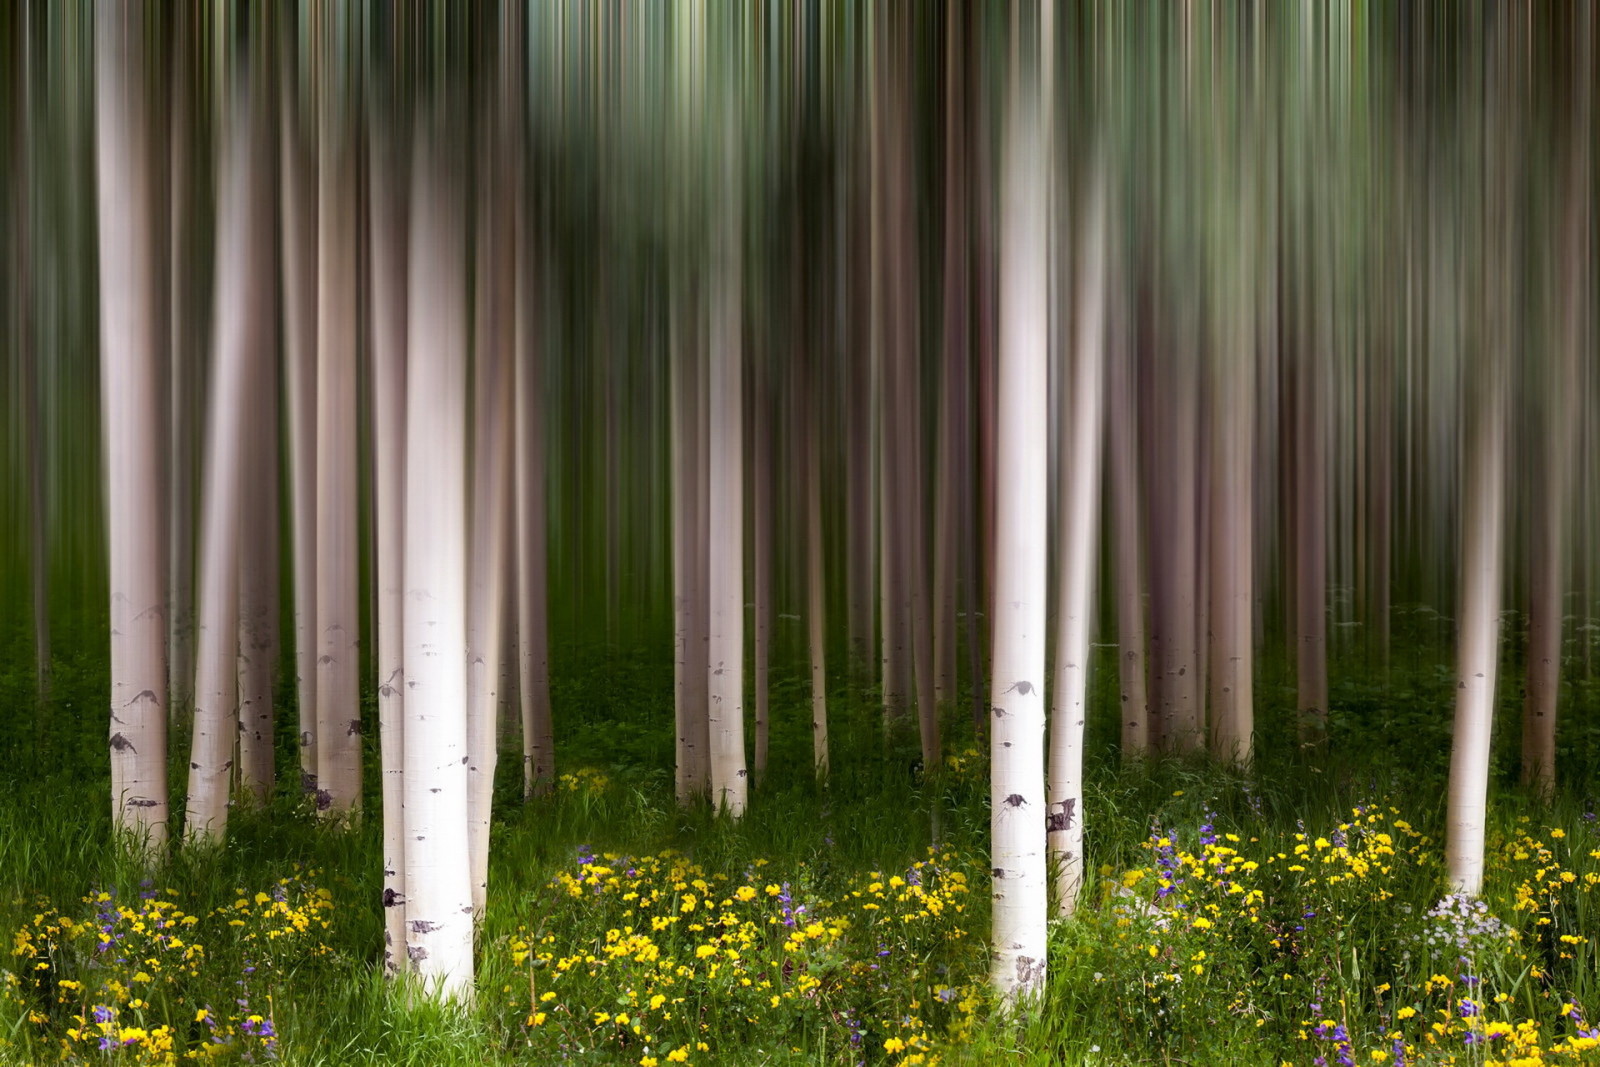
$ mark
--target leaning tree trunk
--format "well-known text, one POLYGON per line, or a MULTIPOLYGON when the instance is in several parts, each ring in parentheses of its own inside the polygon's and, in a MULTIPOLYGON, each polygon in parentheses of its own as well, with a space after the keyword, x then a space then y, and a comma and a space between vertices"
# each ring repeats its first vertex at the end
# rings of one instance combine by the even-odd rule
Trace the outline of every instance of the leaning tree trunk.
POLYGON ((412 176, 411 255, 409 262, 404 561, 405 580, 404 859, 407 954, 411 967, 430 994, 450 999, 470 998, 473 980, 473 902, 468 846, 466 636, 466 392, 467 328, 463 213, 450 141, 436 132, 419 130, 412 176))
POLYGON ((102 0, 96 11, 96 179, 100 277, 101 357, 110 583, 110 761, 114 825, 147 851, 161 847, 168 837, 166 564, 164 468, 165 462, 165 370, 159 308, 161 259, 157 254, 156 211, 145 9, 102 0))

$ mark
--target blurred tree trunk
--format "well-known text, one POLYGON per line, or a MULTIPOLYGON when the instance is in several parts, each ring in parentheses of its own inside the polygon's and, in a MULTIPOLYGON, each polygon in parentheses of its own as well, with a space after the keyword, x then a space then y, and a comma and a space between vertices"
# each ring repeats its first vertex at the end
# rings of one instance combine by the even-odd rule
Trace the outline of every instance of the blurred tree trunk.
POLYGON ((420 120, 413 159, 408 297, 404 565, 405 698, 403 795, 406 949, 410 967, 430 994, 447 999, 469 999, 473 981, 473 896, 469 854, 466 644, 466 450, 468 321, 465 295, 466 259, 458 141, 451 134, 456 116, 440 108, 433 116, 420 120))
POLYGON ((217 843, 225 837, 239 724, 240 589, 247 466, 260 400, 251 393, 262 385, 258 364, 268 353, 270 288, 264 281, 271 259, 263 253, 269 237, 263 176, 267 162, 257 132, 263 124, 257 108, 265 89, 257 78, 240 77, 235 85, 221 178, 222 192, 218 231, 218 272, 215 358, 204 482, 194 723, 189 768, 185 838, 191 842, 217 843))
POLYGON ((289 18, 280 55, 280 178, 283 254, 285 410, 288 441, 292 592, 295 620, 295 668, 302 789, 316 790, 317 759, 316 724, 317 663, 316 548, 317 522, 317 235, 316 154, 308 139, 302 108, 301 72, 292 45, 298 28, 289 18))
MULTIPOLYGON (((525 200, 516 211, 515 288, 514 417, 516 539, 519 672, 519 693, 523 740, 523 796, 546 792, 555 782, 554 742, 549 689, 548 632, 546 413, 543 384, 544 353, 537 288, 540 276, 530 206, 525 200)), ((514 167, 516 188, 525 189, 525 174, 520 149, 514 167)))
POLYGON ((1094 608, 1094 585, 1100 523, 1101 464, 1105 405, 1104 374, 1108 310, 1107 245, 1109 177, 1104 159, 1095 163, 1085 210, 1073 313, 1075 332, 1070 351, 1056 356, 1065 386, 1055 444, 1057 454, 1059 529, 1057 536, 1056 641, 1051 696, 1047 826, 1047 846, 1055 893, 1055 913, 1063 917, 1074 913, 1083 881, 1083 754, 1094 608))
POLYGON ((357 438, 358 289, 357 266, 357 168, 351 60, 329 13, 319 70, 317 122, 319 156, 317 236, 316 538, 317 672, 316 694, 317 806, 334 814, 357 809, 361 806, 362 752, 359 698, 360 642, 357 438))
POLYGON ((704 642, 707 560, 705 541, 705 467, 701 439, 706 432, 700 389, 704 360, 700 353, 697 302, 692 284, 681 279, 688 267, 679 262, 670 315, 670 359, 674 615, 675 619, 675 788, 678 804, 686 806, 705 796, 709 787, 709 726, 707 718, 707 651, 704 642))
MULTIPOLYGON (((515 233, 501 206, 508 203, 511 190, 502 151, 484 150, 478 181, 483 193, 478 199, 476 254, 473 430, 469 576, 467 710, 469 838, 474 908, 480 922, 486 905, 490 829, 497 748, 498 698, 508 576, 501 572, 512 475, 512 364, 506 352, 514 328, 513 293, 515 262, 510 237, 515 233)), ((491 118, 489 135, 482 138, 482 145, 503 144, 503 131, 491 118)))
POLYGON ((1116 580, 1119 680, 1121 716, 1121 746, 1123 758, 1145 756, 1150 746, 1150 711, 1147 681, 1146 634, 1143 547, 1146 531, 1140 520, 1139 465, 1139 411, 1133 380, 1133 356, 1120 316, 1110 325, 1109 412, 1107 423, 1107 473, 1114 539, 1114 569, 1116 580))
MULTIPOLYGON (((1585 348, 1585 316, 1592 284, 1589 268, 1592 173, 1589 136, 1592 78, 1578 77, 1577 99, 1572 104, 1572 137, 1563 199, 1563 262, 1551 274, 1560 281, 1558 352, 1554 369, 1545 380, 1544 411, 1548 413, 1533 481, 1538 498, 1530 552, 1529 617, 1526 690, 1523 724, 1522 783, 1533 792, 1548 799, 1553 796, 1556 783, 1556 732, 1563 652, 1563 608, 1568 578, 1567 540, 1575 454, 1579 446, 1581 374, 1585 348)), ((1592 72, 1592 33, 1587 26, 1574 35, 1575 70, 1592 72)), ((1592 23, 1592 9, 1584 8, 1583 22, 1592 23)))
POLYGON ((709 526, 707 542, 709 562, 708 706, 712 798, 716 807, 737 818, 745 812, 747 796, 743 710, 744 641, 743 514, 744 473, 742 432, 743 372, 741 291, 743 207, 731 128, 723 132, 721 193, 714 209, 720 214, 714 237, 709 315, 708 502, 709 526))
POLYGON ((158 255, 159 200, 150 83, 153 77, 146 8, 101 0, 94 21, 96 76, 95 111, 96 186, 100 276, 100 327, 110 586, 110 760, 114 824, 150 853, 166 843, 169 830, 167 771, 167 566, 165 462, 166 444, 164 336, 160 305, 164 257, 158 255))
POLYGON ((404 526, 405 516, 408 227, 406 196, 409 175, 396 98, 396 59, 379 58, 373 112, 369 125, 369 203, 370 219, 373 450, 377 605, 376 626, 383 855, 383 898, 385 921, 385 973, 393 976, 406 968, 403 795, 405 687, 404 650, 404 526))
POLYGON ((1047 870, 1044 833, 1044 694, 1048 553, 1048 381, 1049 291, 1047 110, 1039 84, 1040 40, 1051 40, 1042 28, 1025 24, 1013 27, 1011 73, 1004 119, 1000 243, 1000 337, 995 419, 995 540, 993 545, 991 799, 993 926, 991 941, 991 981, 1007 1005, 1043 991, 1047 951, 1047 870))

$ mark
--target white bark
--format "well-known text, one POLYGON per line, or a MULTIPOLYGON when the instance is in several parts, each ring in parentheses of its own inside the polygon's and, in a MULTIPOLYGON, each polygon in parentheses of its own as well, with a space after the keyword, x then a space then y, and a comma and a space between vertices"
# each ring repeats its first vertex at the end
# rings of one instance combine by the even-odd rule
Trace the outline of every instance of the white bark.
POLYGON ((261 161, 253 146, 253 107, 242 88, 233 108, 221 181, 218 234, 218 278, 214 376, 208 429, 201 533, 197 667, 185 833, 189 842, 217 842, 226 834, 238 724, 239 591, 244 478, 251 407, 259 402, 250 392, 260 385, 256 365, 262 356, 266 320, 261 249, 267 234, 257 176, 261 161))
POLYGON ((407 953, 412 967, 429 993, 451 999, 470 998, 473 976, 473 911, 468 845, 465 619, 466 337, 463 224, 446 146, 419 135, 414 161, 409 272, 405 501, 405 621, 404 816, 407 953))
POLYGON ((1083 880, 1083 744, 1093 613, 1093 597, 1099 524, 1107 306, 1106 261, 1106 166, 1101 162, 1095 172, 1087 210, 1075 304, 1076 335, 1068 369, 1071 378, 1063 401, 1064 421, 1059 430, 1060 517, 1056 646, 1052 694, 1047 841, 1058 915, 1073 914, 1083 880))
POLYGON ((1489 394, 1482 402, 1482 414, 1464 470, 1458 654, 1458 686, 1448 791, 1446 857, 1448 877, 1457 891, 1477 895, 1483 876, 1485 826, 1492 718, 1499 648, 1505 474, 1504 469, 1505 416, 1499 379, 1480 385, 1489 394))
MULTIPOLYGON (((252 355, 251 377, 244 421, 244 503, 241 515, 239 589, 239 789, 263 805, 270 799, 275 781, 275 688, 279 651, 280 554, 279 447, 278 429, 279 409, 278 379, 273 354, 277 345, 277 323, 270 301, 263 312, 260 341, 252 355)), ((271 296, 274 263, 269 230, 257 237, 256 285, 271 296)), ((264 182, 256 181, 256 198, 265 197, 264 182)), ((257 130, 266 126, 267 114, 257 114, 257 130)), ((265 162, 259 158, 254 166, 259 170, 265 162)), ((270 219, 270 207, 259 208, 270 219)))
POLYGON ((318 808, 337 813, 358 809, 361 801, 361 733, 359 699, 359 594, 357 436, 357 212, 355 143, 346 105, 341 99, 340 64, 330 56, 323 74, 319 115, 317 343, 316 590, 317 621, 316 722, 318 808))
POLYGON ((714 254, 709 333, 709 527, 707 540, 709 563, 708 715, 711 747, 711 782, 714 804, 734 817, 742 816, 746 807, 747 787, 743 714, 744 607, 743 558, 742 330, 740 273, 741 209, 733 168, 737 166, 730 135, 725 163, 727 196, 719 207, 724 216, 714 254))
POLYGON ((1027 91, 1013 83, 1004 132, 998 382, 996 400, 995 535, 993 567, 991 727, 991 804, 993 927, 991 942, 991 980, 1005 1003, 1011 1004, 1042 991, 1046 974, 1047 915, 1043 761, 1046 594, 1047 584, 1048 326, 1047 169, 1037 88, 1027 91))
POLYGON ((100 277, 101 361, 109 557, 111 698, 109 738, 113 813, 117 827, 150 851, 166 843, 169 817, 166 772, 167 665, 164 406, 165 379, 157 304, 160 263, 154 227, 149 105, 147 97, 142 9, 102 0, 96 11, 96 182, 100 277))
POLYGON ((372 353, 377 605, 377 661, 384 861, 385 969, 391 975, 405 968, 405 916, 403 792, 404 640, 404 527, 406 379, 407 250, 404 155, 398 147, 390 114, 375 114, 371 123, 370 240, 372 271, 372 353))

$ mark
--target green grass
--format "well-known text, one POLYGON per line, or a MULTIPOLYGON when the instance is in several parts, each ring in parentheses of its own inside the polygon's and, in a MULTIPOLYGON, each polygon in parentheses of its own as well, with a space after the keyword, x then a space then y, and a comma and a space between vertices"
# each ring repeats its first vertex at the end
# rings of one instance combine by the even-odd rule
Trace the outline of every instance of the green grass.
MULTIPOLYGON (((674 804, 670 768, 670 663, 570 650, 554 688, 564 779, 552 797, 521 804, 514 759, 504 760, 476 1002, 469 1010, 436 1009, 381 978, 380 849, 376 819, 341 831, 321 824, 288 781, 265 811, 236 810, 226 844, 204 853, 177 851, 155 871, 118 852, 110 832, 94 657, 58 665, 53 706, 33 716, 25 677, 0 672, 0 696, 15 712, 4 742, 17 770, 0 791, 0 917, 10 978, 0 1005, 0 1062, 154 1062, 212 1045, 219 1061, 309 1064, 643 1063, 741 1064, 1062 1063, 1336 1063, 1342 1049, 1363 1063, 1392 1062, 1396 1033, 1408 1063, 1496 1063, 1516 1040, 1555 1063, 1591 1056, 1573 1016, 1600 1017, 1592 885, 1600 882, 1600 848, 1589 778, 1571 774, 1554 805, 1538 806, 1515 790, 1515 705, 1501 707, 1485 905, 1497 924, 1459 950, 1441 948, 1447 920, 1427 915, 1445 897, 1441 837, 1451 689, 1436 652, 1419 651, 1382 682, 1339 671, 1327 753, 1302 750, 1289 738, 1293 694, 1272 662, 1261 669, 1261 752, 1250 775, 1198 759, 1118 764, 1108 700, 1091 721, 1086 830, 1091 874, 1077 918, 1052 925, 1050 979, 1043 1001, 1001 1016, 986 995, 988 766, 956 711, 947 725, 950 765, 925 774, 908 739, 885 741, 871 694, 835 694, 833 781, 824 789, 809 778, 802 688, 778 678, 771 771, 739 823, 674 804), (122 957, 97 949, 100 926, 149 950, 122 957), (189 915, 179 949, 153 935, 154 921, 189 915), (97 1048, 106 1035, 136 1039, 113 1052, 97 1048), (115 1009, 108 1030, 94 1023, 95 1007, 115 1009)), ((1595 745, 1587 716, 1573 710, 1561 739, 1570 772, 1595 745)), ((1592 685, 1576 683, 1569 708, 1593 701, 1592 685)), ((294 758, 286 724, 280 767, 294 758)))

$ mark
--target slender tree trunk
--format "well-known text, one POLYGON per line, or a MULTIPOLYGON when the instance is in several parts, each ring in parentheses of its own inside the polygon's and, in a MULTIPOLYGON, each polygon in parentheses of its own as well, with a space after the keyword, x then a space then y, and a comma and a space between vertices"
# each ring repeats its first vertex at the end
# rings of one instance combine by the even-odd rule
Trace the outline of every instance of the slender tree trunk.
POLYGON ((1140 521, 1138 442, 1138 406, 1134 393, 1132 354, 1127 343, 1126 328, 1119 321, 1111 324, 1113 347, 1109 355, 1108 476, 1115 556, 1121 721, 1121 747, 1123 758, 1144 756, 1149 748, 1150 734, 1147 677, 1145 608, 1142 548, 1145 531, 1140 521))
POLYGON ((299 73, 292 59, 295 50, 286 46, 280 82, 281 130, 280 148, 283 250, 285 409, 289 449, 289 484, 297 705, 302 788, 309 792, 316 789, 317 758, 316 727, 317 643, 316 571, 317 497, 317 249, 318 215, 315 154, 306 137, 297 89, 299 73))
POLYGON ((514 386, 506 350, 514 324, 511 303, 515 266, 508 238, 512 231, 495 207, 505 201, 510 188, 497 159, 486 160, 488 194, 479 200, 473 419, 472 507, 468 634, 468 773, 469 835, 474 909, 481 920, 486 904, 490 829, 497 748, 497 703, 504 624, 506 576, 500 572, 509 504, 512 437, 510 402, 514 386))
POLYGON ((1239 214, 1239 249, 1231 254, 1233 288, 1226 300, 1226 317, 1218 331, 1218 347, 1213 364, 1213 405, 1211 423, 1212 500, 1210 513, 1211 613, 1210 700, 1212 712, 1211 748, 1220 759, 1243 764, 1251 759, 1253 736, 1253 581, 1254 485, 1255 309, 1248 295, 1254 269, 1250 257, 1254 236, 1245 214, 1255 208, 1247 196, 1235 207, 1239 214))
POLYGON ((829 768, 825 613, 826 609, 826 576, 824 560, 820 459, 816 427, 809 417, 802 425, 805 475, 806 569, 808 644, 811 672, 812 739, 814 768, 818 778, 827 778, 829 768))
POLYGON ((743 706, 744 645, 742 376, 741 249, 742 222, 731 140, 725 148, 724 196, 719 208, 723 216, 714 252, 709 341, 709 526, 708 537, 709 575, 708 713, 711 748, 711 785, 715 806, 735 817, 743 816, 747 799, 743 706))
POLYGON ((1099 532, 1107 304, 1107 199, 1109 181, 1104 161, 1096 165, 1086 214, 1075 305, 1076 331, 1072 351, 1058 359, 1067 379, 1061 423, 1057 434, 1060 518, 1056 642, 1050 725, 1047 825, 1047 848, 1054 881, 1056 914, 1067 917, 1075 911, 1083 880, 1083 753, 1094 607, 1093 594, 1099 532))
POLYGON ((1468 461, 1464 468, 1458 655, 1458 683, 1448 795, 1446 856, 1448 876, 1457 890, 1475 896, 1481 887, 1492 718, 1499 650, 1504 494, 1505 419, 1501 378, 1480 384, 1485 396, 1479 401, 1478 432, 1472 435, 1468 461))
POLYGON ((169 473, 170 494, 168 600, 170 702, 169 718, 190 714, 194 707, 196 673, 195 644, 195 495, 200 471, 196 440, 204 409, 203 339, 196 336, 193 311, 197 267, 189 254, 196 227, 190 161, 192 126, 190 112, 194 96, 189 69, 196 46, 196 9, 182 4, 172 10, 175 22, 170 131, 170 202, 180 208, 168 212, 170 388, 169 473))
POLYGON ((468 322, 463 280, 466 270, 463 215, 454 152, 441 115, 432 118, 433 129, 419 129, 412 175, 411 255, 409 259, 404 564, 405 582, 404 863, 407 951, 411 967, 430 993, 448 999, 470 999, 473 980, 473 906, 468 839, 468 785, 466 645, 466 381, 468 322))
POLYGON ((670 342, 672 346, 670 377, 672 427, 671 434, 674 602, 676 643, 675 668, 676 798, 685 807, 705 795, 708 785, 706 698, 707 670, 705 646, 699 639, 703 626, 701 609, 704 601, 705 547, 702 530, 704 472, 700 444, 703 428, 699 383, 700 373, 699 340, 690 330, 697 317, 680 290, 671 307, 670 342))
MULTIPOLYGON (((280 544, 279 465, 279 380, 273 355, 277 346, 277 321, 270 302, 261 316, 259 351, 252 353, 251 382, 241 423, 244 436, 244 499, 240 539, 239 606, 239 782, 241 791, 262 806, 270 800, 275 780, 275 684, 279 653, 280 544)), ((275 295, 277 271, 270 229, 275 213, 268 199, 259 209, 268 228, 258 235, 256 282, 268 295, 275 295)), ((271 112, 262 109, 256 116, 256 131, 267 132, 271 112)), ((255 167, 266 174, 270 147, 262 144, 255 167)), ((258 178, 254 183, 257 197, 265 197, 267 182, 258 178)))
POLYGON ((261 385, 257 365, 266 353, 268 305, 264 278, 269 261, 262 254, 268 235, 260 177, 266 161, 258 147, 255 87, 239 85, 233 108, 223 171, 218 233, 218 307, 202 530, 197 671, 185 835, 190 842, 220 842, 226 831, 239 722, 238 660, 240 649, 241 514, 245 506, 245 473, 253 406, 252 388, 261 385))
POLYGON ((317 332, 316 604, 317 614, 316 726, 318 807, 333 814, 359 809, 361 802, 361 731, 359 701, 359 593, 357 439, 357 165, 350 90, 337 44, 329 42, 323 60, 318 111, 317 332))
POLYGON ((764 357, 754 361, 751 392, 751 461, 753 469, 751 521, 754 630, 754 694, 755 698, 753 772, 758 783, 764 779, 767 767, 770 730, 770 668, 772 617, 773 494, 771 490, 773 474, 773 429, 771 422, 774 412, 769 381, 771 372, 764 357))
POLYGON ((1295 504, 1296 633, 1298 690, 1297 703, 1303 736, 1315 738, 1325 734, 1328 706, 1327 627, 1327 427, 1325 421, 1326 391, 1322 352, 1317 351, 1296 371, 1297 410, 1295 504))
MULTIPOLYGON (((536 253, 530 207, 524 200, 516 209, 515 222, 514 389, 516 395, 514 417, 516 540, 518 598, 519 693, 523 738, 524 797, 548 791, 555 783, 554 740, 549 688, 548 625, 546 419, 543 384, 544 357, 538 316, 536 253)), ((520 153, 514 168, 516 189, 525 190, 520 153)))
MULTIPOLYGON (((1592 178, 1588 138, 1592 81, 1584 78, 1573 111, 1572 155, 1566 183, 1564 233, 1565 262, 1554 275, 1564 280, 1559 364, 1545 399, 1551 418, 1542 440, 1542 459, 1534 480, 1544 499, 1533 511, 1538 515, 1530 547, 1530 596, 1526 689, 1523 724, 1522 783, 1536 794, 1549 799, 1555 792, 1556 732, 1563 646, 1563 605, 1567 576, 1567 531, 1574 456, 1579 448, 1581 377, 1585 333, 1584 319, 1592 284, 1589 236, 1592 178)), ((1574 34, 1579 70, 1591 70, 1592 32, 1574 34)), ((1589 24, 1594 16, 1586 9, 1583 20, 1589 24)))
POLYGON ((168 836, 166 552, 164 362, 159 308, 161 257, 157 256, 156 201, 145 9, 100 0, 94 24, 96 60, 96 177, 100 278, 100 327, 110 583, 110 754, 112 805, 115 826, 152 854, 168 836))
POLYGON ((39 716, 46 714, 51 688, 51 642, 49 608, 49 553, 46 498, 46 441, 43 431, 38 373, 43 357, 33 335, 32 232, 33 205, 31 199, 33 152, 31 101, 30 11, 25 5, 17 12, 20 38, 14 59, 16 76, 14 109, 12 236, 13 276, 12 300, 23 436, 27 450, 31 595, 35 666, 35 692, 39 716))
POLYGON ((373 448, 376 547, 378 708, 383 818, 383 898, 385 921, 385 972, 392 976, 405 969, 404 792, 405 636, 404 563, 408 238, 406 201, 408 156, 400 142, 391 74, 380 76, 385 94, 376 101, 370 126, 369 223, 372 288, 371 300, 373 448))
MULTIPOLYGON (((1043 110, 1031 55, 1022 62, 1029 70, 1018 72, 1015 54, 1003 139, 999 373, 995 422, 995 535, 994 548, 991 773, 992 906, 991 981, 1007 1005, 1042 992, 1046 975, 1047 871, 1044 832, 1044 689, 1046 635, 1049 276, 1047 182, 1043 110)), ((1020 29, 1026 53, 1038 48, 1032 27, 1020 29)))

